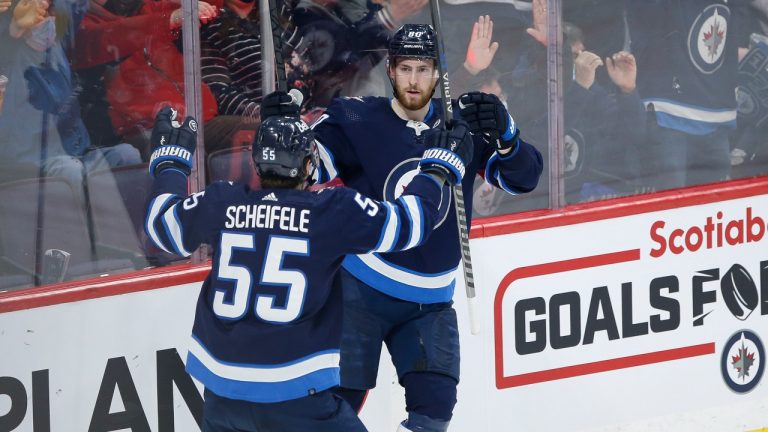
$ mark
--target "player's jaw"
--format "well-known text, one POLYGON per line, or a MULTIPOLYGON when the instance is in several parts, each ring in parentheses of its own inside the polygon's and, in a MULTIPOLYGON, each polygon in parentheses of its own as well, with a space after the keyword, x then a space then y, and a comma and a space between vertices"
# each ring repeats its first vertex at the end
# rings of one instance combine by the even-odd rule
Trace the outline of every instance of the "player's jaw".
POLYGON ((428 104, 431 98, 434 84, 429 85, 415 84, 407 84, 403 85, 396 82, 395 85, 395 95, 398 101, 405 109, 412 110, 419 110, 428 104))

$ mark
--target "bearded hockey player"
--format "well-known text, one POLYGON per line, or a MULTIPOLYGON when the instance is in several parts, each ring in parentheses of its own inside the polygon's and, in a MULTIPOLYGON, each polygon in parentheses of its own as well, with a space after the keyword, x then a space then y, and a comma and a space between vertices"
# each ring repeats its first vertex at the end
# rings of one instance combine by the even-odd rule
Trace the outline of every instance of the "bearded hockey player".
POLYGON ((464 161, 472 161, 472 147, 467 126, 459 121, 451 130, 428 135, 425 142, 429 155, 419 161, 420 170, 401 197, 388 203, 375 200, 347 188, 332 188, 317 192, 305 190, 318 161, 313 131, 299 118, 273 116, 264 121, 253 144, 253 157, 264 189, 252 191, 248 186, 224 182, 213 183, 202 192, 187 196, 187 184, 196 142, 196 121, 189 117, 178 127, 171 126, 175 113, 167 107, 159 112, 152 136, 153 151, 149 171, 156 178, 147 211, 146 232, 159 248, 186 257, 205 242, 213 248, 212 270, 204 281, 198 301, 186 365, 187 371, 205 386, 203 431, 305 432, 310 431, 362 431, 366 429, 348 404, 329 389, 339 385, 339 359, 342 311, 341 287, 331 285, 345 255, 375 251, 381 253, 414 248, 426 238, 437 221, 442 187, 460 182, 465 170, 464 161))
MULTIPOLYGON (((451 204, 442 208, 433 235, 422 246, 403 252, 377 252, 348 256, 343 263, 339 282, 343 288, 345 302, 341 365, 341 394, 356 410, 361 406, 366 390, 375 387, 382 342, 386 343, 405 393, 408 417, 400 426, 401 430, 440 432, 447 429, 456 400, 456 388, 459 378, 459 343, 457 322, 452 300, 460 254, 456 215, 451 204)), ((421 156, 429 145, 430 131, 440 127, 443 117, 440 101, 432 99, 438 79, 436 64, 436 36, 430 25, 406 24, 395 33, 389 45, 387 70, 395 98, 361 97, 336 99, 314 124, 322 164, 318 170, 318 180, 323 182, 339 177, 346 185, 378 200, 395 200, 417 174, 421 156)), ((470 125, 475 156, 466 163, 467 174, 462 181, 468 217, 472 206, 472 186, 475 173, 482 172, 490 183, 512 194, 525 193, 535 189, 542 170, 542 156, 536 149, 522 140, 513 119, 495 95, 473 92, 461 96, 455 110, 470 125)), ((450 188, 444 186, 442 201, 452 202, 450 188)))

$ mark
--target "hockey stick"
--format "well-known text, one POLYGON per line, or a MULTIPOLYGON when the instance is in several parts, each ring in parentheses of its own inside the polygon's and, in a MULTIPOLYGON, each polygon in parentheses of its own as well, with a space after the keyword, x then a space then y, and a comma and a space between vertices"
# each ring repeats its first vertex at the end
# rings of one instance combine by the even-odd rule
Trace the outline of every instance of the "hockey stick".
POLYGON ((283 44, 282 43, 282 31, 279 20, 280 14, 277 4, 278 0, 268 0, 269 10, 269 14, 271 26, 272 40, 275 64, 276 80, 276 90, 281 91, 287 91, 287 80, 284 61, 282 53, 283 44))
MULTIPOLYGON (((285 70, 285 64, 282 52, 283 48, 282 29, 280 22, 281 9, 277 6, 279 1, 282 5, 282 0, 271 0, 265 1, 261 0, 261 5, 262 9, 261 16, 262 22, 266 21, 265 17, 267 16, 264 12, 264 4, 268 8, 268 17, 270 25, 270 30, 271 38, 265 38, 265 42, 271 42, 271 46, 274 57, 274 70, 268 67, 262 67, 262 78, 264 82, 263 94, 265 94, 273 89, 280 91, 287 91, 287 78, 285 70)), ((303 101, 303 95, 299 90, 293 89, 288 93, 292 98, 292 102, 300 106, 303 101)), ((269 49, 268 43, 264 43, 264 48, 269 49)), ((262 34, 267 33, 262 26, 262 34)))
MULTIPOLYGON (((480 331, 476 316, 476 297, 471 258, 465 206, 462 184, 458 182, 452 190, 455 206, 460 242, 461 255, 468 307, 468 312, 471 334, 476 335, 480 331)), ((451 103, 450 86, 445 49, 443 41, 438 0, 430 0, 430 6, 433 24, 437 39, 438 67, 440 83, 442 90, 441 99, 444 115, 443 128, 453 117, 453 108, 451 103)))

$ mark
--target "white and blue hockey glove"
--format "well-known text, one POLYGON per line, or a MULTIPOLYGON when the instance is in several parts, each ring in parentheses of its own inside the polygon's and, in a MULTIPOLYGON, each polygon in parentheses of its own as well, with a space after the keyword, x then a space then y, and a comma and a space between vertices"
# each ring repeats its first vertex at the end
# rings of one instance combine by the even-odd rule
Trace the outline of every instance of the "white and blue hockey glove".
POLYGON ((467 123, 458 119, 447 123, 447 130, 432 130, 426 135, 425 142, 427 149, 424 153, 419 165, 422 172, 433 174, 443 179, 446 183, 453 185, 460 183, 465 173, 465 165, 471 161, 473 156, 474 146, 467 123))
POLYGON ((459 97, 459 106, 462 119, 468 123, 471 132, 488 134, 495 143, 498 150, 503 152, 509 149, 514 149, 517 144, 519 132, 513 119, 497 96, 480 92, 469 92, 459 97))
POLYGON ((181 125, 176 121, 177 111, 165 105, 157 114, 151 136, 152 152, 149 167, 149 173, 154 176, 165 169, 174 169, 186 175, 190 175, 196 145, 197 123, 195 118, 188 116, 181 125))

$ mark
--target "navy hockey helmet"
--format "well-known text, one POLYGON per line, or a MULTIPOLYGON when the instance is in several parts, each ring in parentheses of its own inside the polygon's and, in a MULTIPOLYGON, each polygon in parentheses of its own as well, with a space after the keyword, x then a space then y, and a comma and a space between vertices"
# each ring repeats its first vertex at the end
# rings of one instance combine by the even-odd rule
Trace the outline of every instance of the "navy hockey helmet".
POLYGON ((259 176, 269 176, 293 179, 303 179, 311 176, 318 164, 317 150, 314 133, 303 120, 293 117, 268 117, 263 121, 253 144, 252 155, 259 176), (305 172, 305 163, 308 158, 310 162, 310 171, 305 172))
POLYGON ((389 43, 388 53, 390 61, 397 57, 404 57, 427 58, 437 60, 437 44, 436 35, 431 25, 423 24, 405 24, 398 29, 392 37, 389 43))

